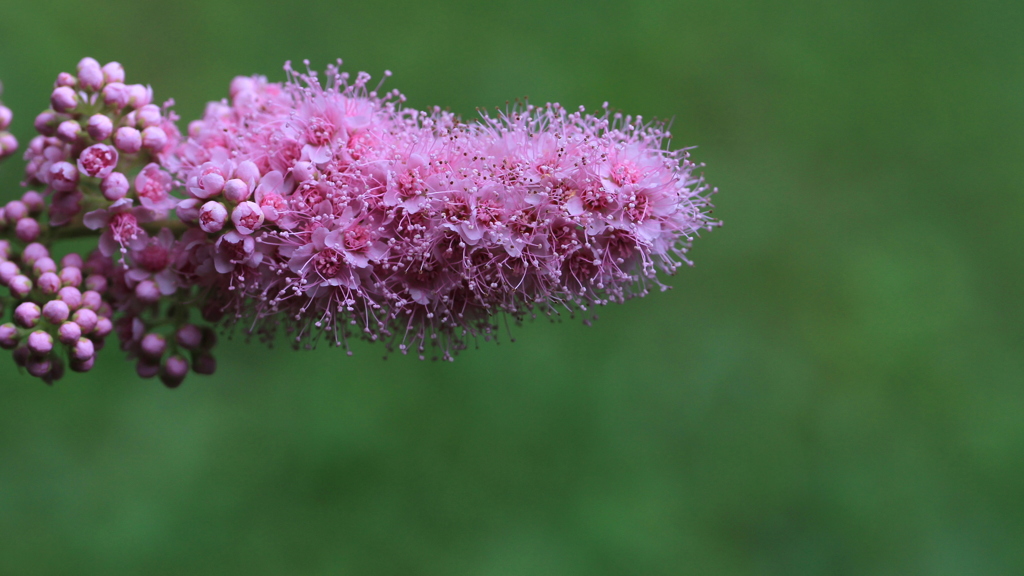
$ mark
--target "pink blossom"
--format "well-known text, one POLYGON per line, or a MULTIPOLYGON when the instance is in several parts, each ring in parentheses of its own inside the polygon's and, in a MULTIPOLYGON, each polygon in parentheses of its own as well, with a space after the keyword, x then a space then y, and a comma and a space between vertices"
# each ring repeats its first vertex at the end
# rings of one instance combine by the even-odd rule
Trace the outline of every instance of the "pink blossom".
POLYGON ((111 174, 117 166, 118 160, 118 153, 114 147, 104 144, 96 144, 87 148, 79 155, 78 162, 78 169, 84 175, 97 178, 105 178, 111 174))

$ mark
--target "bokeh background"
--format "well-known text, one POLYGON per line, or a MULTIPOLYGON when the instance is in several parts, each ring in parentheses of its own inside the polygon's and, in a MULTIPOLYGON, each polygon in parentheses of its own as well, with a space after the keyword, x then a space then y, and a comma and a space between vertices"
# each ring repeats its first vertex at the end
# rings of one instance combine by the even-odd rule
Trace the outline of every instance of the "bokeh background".
MULTIPOLYGON (((692 253, 697 265, 671 278, 674 290, 604 310, 592 328, 571 319, 528 323, 498 345, 484 344, 448 364, 384 355, 383 348, 357 344, 353 358, 330 348, 308 353, 224 341, 217 376, 191 379, 176 392, 137 378, 113 345, 94 373, 47 388, 0 361, 0 574, 533 575, 817 574, 944 575, 1024 573, 1024 69, 1024 6, 1021 2, 596 0, 301 2, 192 0, 183 2, 0 0, 0 71, 19 140, 28 143, 33 115, 45 107, 53 77, 87 55, 124 63, 130 80, 152 84, 159 99, 174 97, 183 119, 197 118, 207 100, 223 98, 233 75, 260 73, 283 80, 282 62, 309 58, 316 69, 341 56, 350 71, 395 72, 388 85, 403 90, 413 107, 443 105, 467 117, 516 97, 597 108, 605 99, 626 112, 674 119, 675 146, 696 145, 725 226, 699 239, 692 253)), ((0 201, 19 195, 20 160, 0 167, 0 201)))

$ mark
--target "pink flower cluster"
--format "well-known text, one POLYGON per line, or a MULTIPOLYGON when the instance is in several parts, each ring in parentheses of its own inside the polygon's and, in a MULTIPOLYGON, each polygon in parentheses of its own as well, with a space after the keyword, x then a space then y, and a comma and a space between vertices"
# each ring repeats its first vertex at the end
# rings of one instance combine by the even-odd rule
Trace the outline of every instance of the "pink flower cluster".
MULTIPOLYGON (((430 346, 448 360, 471 339, 493 337, 497 318, 574 311, 645 295, 660 271, 672 273, 684 262, 693 236, 719 224, 710 217, 709 189, 684 150, 666 150, 669 134, 664 126, 604 110, 598 116, 551 105, 523 105, 469 124, 442 110, 418 111, 404 107, 401 93, 370 90, 365 72, 353 78, 331 65, 323 78, 286 67, 288 81, 274 84, 261 77, 238 77, 230 85, 230 99, 211 103, 182 139, 167 108, 154 106, 149 88, 125 84, 122 67, 84 59, 76 77, 62 73, 27 152, 26 185, 43 188, 0 215, 0 225, 14 223, 16 242, 56 240, 67 229, 95 230, 100 242, 88 262, 91 275, 104 280, 103 300, 115 316, 122 347, 139 360, 139 375, 160 375, 168 385, 178 385, 189 370, 211 373, 213 332, 189 323, 192 310, 213 326, 243 322, 246 333, 268 339, 283 329, 298 343, 326 339, 342 347, 353 337, 386 341, 389 348, 424 356, 430 346), (42 210, 48 199, 49 222, 41 224, 31 215, 42 210)), ((7 345, 24 350, 27 327, 17 324, 7 345)), ((33 299, 6 283, 14 299, 33 299)))

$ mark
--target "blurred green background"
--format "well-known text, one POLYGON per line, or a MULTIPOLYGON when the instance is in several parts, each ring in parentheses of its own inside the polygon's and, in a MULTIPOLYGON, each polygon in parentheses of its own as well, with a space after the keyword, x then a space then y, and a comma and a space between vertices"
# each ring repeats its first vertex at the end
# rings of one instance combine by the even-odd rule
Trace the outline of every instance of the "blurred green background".
MULTIPOLYGON (((413 107, 447 106, 467 117, 516 97, 597 108, 605 99, 626 112, 674 119, 675 146, 696 145, 725 227, 696 241, 695 266, 670 279, 675 290, 604 310, 593 328, 574 320, 528 323, 509 341, 464 352, 454 364, 422 362, 358 344, 354 358, 327 348, 308 354, 225 341, 216 377, 193 377, 176 392, 137 378, 112 345, 94 373, 47 388, 0 361, 0 574, 487 575, 1024 574, 1024 261, 1024 4, 1017 2, 612 1, 426 2, 71 2, 0 0, 0 74, 23 146, 55 76, 86 55, 124 63, 130 81, 153 84, 158 100, 173 97, 185 121, 199 116, 206 101, 224 97, 233 75, 260 73, 283 80, 282 62, 309 58, 316 69, 341 56, 350 71, 395 72, 387 86, 401 88, 413 107)), ((0 200, 17 195, 22 163, 15 159, 0 167, 0 200)))

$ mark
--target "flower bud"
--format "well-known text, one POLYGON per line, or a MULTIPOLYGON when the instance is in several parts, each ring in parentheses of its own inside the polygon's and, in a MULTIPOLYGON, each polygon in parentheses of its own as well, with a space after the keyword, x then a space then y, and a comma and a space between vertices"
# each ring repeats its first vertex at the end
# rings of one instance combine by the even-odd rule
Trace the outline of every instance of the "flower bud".
POLYGON ((88 91, 97 91, 101 89, 106 81, 101 67, 94 59, 90 62, 85 65, 80 65, 78 76, 78 83, 81 88, 88 91))
POLYGON ((42 274, 38 277, 37 284, 43 294, 50 296, 58 293, 61 288, 61 282, 59 276, 52 272, 47 272, 42 274))
POLYGON ((157 126, 151 126, 146 128, 142 132, 142 145, 147 149, 156 152, 160 152, 166 147, 168 140, 167 136, 164 130, 157 126))
POLYGON ((23 242, 32 242, 38 239, 41 233, 41 228, 38 222, 32 218, 23 218, 16 223, 15 231, 17 238, 23 242))
POLYGON ((76 310, 82 306, 82 294, 76 287, 63 287, 58 292, 58 299, 68 305, 70 310, 76 310))
POLYGON ((114 142, 116 147, 121 151, 125 153, 132 154, 137 153, 142 147, 143 142, 142 135, 137 129, 126 126, 118 129, 114 134, 114 142))
POLYGON ((154 303, 160 300, 162 295, 157 284, 151 280, 142 280, 135 288, 135 296, 141 301, 145 303, 154 303))
POLYGON ((123 173, 117 172, 111 172, 101 183, 100 187, 105 199, 115 202, 125 197, 130 189, 130 185, 128 179, 123 173))
POLYGON ((58 112, 71 112, 78 104, 79 99, 74 89, 68 86, 61 86, 54 89, 51 95, 51 104, 54 110, 58 112))
POLYGON ((239 232, 247 235, 251 234, 263 224, 264 220, 264 215, 261 209, 255 202, 241 202, 232 212, 232 221, 239 232))
POLYGON ((74 144, 78 142, 82 132, 80 124, 74 120, 67 120, 60 123, 57 128, 56 133, 57 137, 65 143, 74 144))
POLYGON ((50 353, 53 348, 53 337, 48 333, 40 329, 29 334, 27 344, 31 352, 35 355, 40 356, 44 356, 50 353))
POLYGON ((125 78, 125 72, 123 67, 120 63, 113 61, 102 66, 102 71, 104 75, 105 82, 109 83, 116 82, 123 82, 125 78))
POLYGON ((92 139, 97 141, 101 141, 105 140, 111 136, 113 132, 113 122, 109 117, 103 114, 95 114, 89 118, 86 130, 92 139))
POLYGON ((0 326, 0 348, 7 350, 15 349, 20 341, 17 328, 13 323, 6 323, 1 325, 0 326))
POLYGON ((30 215, 38 215, 45 209, 45 198, 39 193, 31 190, 24 193, 21 200, 28 210, 30 215))
POLYGON ((118 163, 118 154, 115 148, 106 144, 94 144, 81 152, 78 161, 78 169, 84 175, 97 178, 105 178, 112 174, 118 163))
POLYGON ((249 187, 251 191, 261 179, 260 171, 255 163, 249 160, 245 160, 238 164, 235 170, 235 177, 244 181, 249 187))
POLYGON ((180 328, 176 333, 176 340, 178 345, 188 350, 195 350, 199 349, 202 343, 202 332, 197 326, 190 324, 186 324, 180 328))
POLYGON ((249 186, 243 180, 235 178, 227 181, 224 186, 223 192, 227 200, 237 203, 242 202, 248 199, 251 193, 249 186))
POLYGON ((69 352, 71 359, 80 362, 86 361, 87 360, 95 355, 95 348, 93 342, 87 338, 82 337, 78 339, 69 352))
POLYGON ((215 201, 208 201, 201 207, 199 215, 199 221, 200 227, 204 232, 211 233, 219 232, 223 228, 228 216, 227 211, 224 205, 215 201))
POLYGON ((130 95, 130 91, 127 86, 120 82, 113 82, 106 85, 103 89, 103 100, 106 105, 119 110, 124 107, 129 103, 130 95))
POLYGON ((14 312, 13 318, 16 324, 23 328, 32 328, 36 326, 42 314, 39 306, 32 302, 25 302, 17 306, 14 312))
POLYGON ((216 360, 210 353, 200 353, 193 356, 193 371, 198 374, 207 375, 212 375, 216 370, 216 360))
POLYGON ((13 115, 12 111, 8 108, 6 106, 0 105, 0 131, 7 130, 10 126, 12 121, 13 115))
POLYGON ((62 286, 67 287, 77 287, 81 285, 82 281, 82 273, 79 268, 72 266, 68 266, 61 269, 59 276, 62 286))
POLYGON ((138 109, 152 102, 152 88, 138 84, 128 85, 130 97, 129 95, 129 104, 138 109))
POLYGON ((59 300, 51 300, 44 305, 42 311, 42 315, 50 324, 59 325, 67 321, 70 316, 70 310, 67 304, 59 300))
POLYGON ((77 167, 65 161, 61 161, 51 165, 49 171, 50 183, 50 187, 59 192, 69 192, 75 190, 79 179, 79 173, 77 167))
POLYGON ((43 245, 39 243, 33 243, 26 246, 22 253, 22 261, 29 265, 34 265, 36 261, 42 258, 48 258, 50 255, 49 250, 43 245))
POLYGON ((90 371, 94 367, 95 361, 95 356, 83 362, 79 362, 72 360, 70 363, 70 368, 74 371, 80 373, 84 373, 90 371))
POLYGON ((136 111, 136 117, 137 121, 142 128, 144 128, 161 125, 162 120, 162 116, 160 108, 158 106, 151 104, 143 106, 136 111))
POLYGON ((109 317, 105 315, 98 317, 96 326, 93 331, 93 335, 98 338, 103 338, 110 334, 113 330, 113 324, 109 317))
POLYGON ((136 371, 139 377, 146 379, 155 377, 160 371, 160 365, 147 362, 143 360, 140 360, 136 365, 136 371))
POLYGON ((105 292, 108 286, 107 279, 103 276, 94 274, 86 278, 86 290, 93 291, 99 293, 105 292))
POLYGON ((57 266, 55 262, 48 256, 47 256, 36 259, 33 263, 33 274, 38 277, 40 275, 49 272, 56 272, 57 266))
POLYGON ((4 158, 10 156, 16 152, 18 147, 18 142, 15 136, 9 133, 4 132, 0 134, 0 158, 4 158))
POLYGON ((0 285, 7 286, 11 280, 20 274, 20 268, 14 263, 9 261, 0 262, 0 285))
POLYGON ((82 335, 81 327, 76 322, 63 322, 58 330, 58 339, 62 344, 69 345, 76 343, 82 335))
POLYGON ((58 116, 53 112, 49 111, 45 111, 36 116, 34 123, 34 128, 41 134, 45 136, 53 136, 55 133, 56 127, 58 123, 58 116))
MULTIPOLYGON (((7 240, 0 239, 0 262, 7 261, 11 254, 11 243, 7 240)), ((0 212, 2 212, 1 208, 0 212)))
POLYGON ((163 384, 169 388, 176 388, 183 382, 188 373, 189 367, 187 362, 182 356, 174 355, 167 359, 161 372, 160 377, 163 384))
POLYGON ((27 207, 21 200, 11 200, 5 207, 5 214, 8 220, 8 221, 15 222, 28 216, 29 212, 27 207))
POLYGON ((49 359, 37 358, 31 358, 26 362, 25 366, 30 375, 39 378, 44 378, 49 375, 53 367, 52 363, 49 359))
POLYGON ((21 275, 17 275, 9 282, 8 287, 12 295, 13 295, 17 298, 24 298, 29 295, 32 289, 33 285, 32 281, 27 276, 21 275))
POLYGON ((61 267, 72 267, 80 269, 84 268, 84 263, 82 257, 77 253, 72 252, 65 255, 61 260, 61 267))
POLYGON ((82 294, 82 308, 84 308, 95 312, 99 310, 103 303, 101 295, 95 291, 89 290, 82 294))
POLYGON ((72 321, 79 325, 83 334, 88 334, 95 328, 97 320, 97 316, 95 312, 86 308, 81 308, 76 311, 72 317, 72 321))

